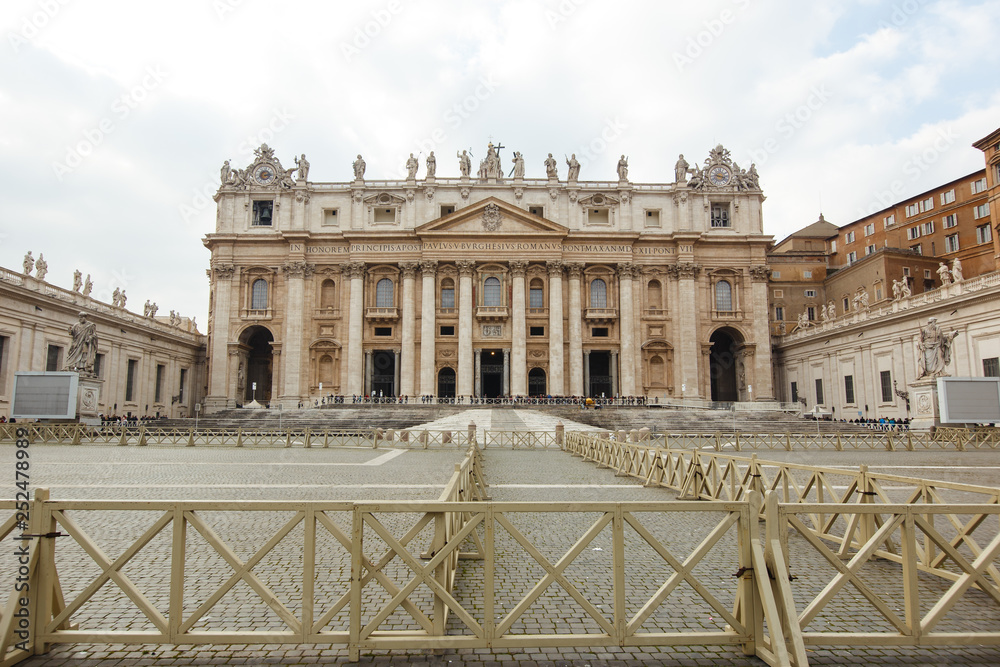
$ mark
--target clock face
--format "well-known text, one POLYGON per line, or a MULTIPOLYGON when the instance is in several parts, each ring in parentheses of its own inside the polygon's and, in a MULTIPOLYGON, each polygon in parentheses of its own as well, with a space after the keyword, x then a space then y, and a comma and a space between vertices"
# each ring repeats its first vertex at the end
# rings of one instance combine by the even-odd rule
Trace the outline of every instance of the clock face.
POLYGON ((718 186, 723 186, 729 183, 731 176, 731 172, 726 167, 720 166, 714 166, 709 173, 709 178, 712 184, 718 186))
POLYGON ((275 170, 269 165, 261 165, 254 171, 254 177, 257 182, 262 185, 268 185, 275 179, 275 170))

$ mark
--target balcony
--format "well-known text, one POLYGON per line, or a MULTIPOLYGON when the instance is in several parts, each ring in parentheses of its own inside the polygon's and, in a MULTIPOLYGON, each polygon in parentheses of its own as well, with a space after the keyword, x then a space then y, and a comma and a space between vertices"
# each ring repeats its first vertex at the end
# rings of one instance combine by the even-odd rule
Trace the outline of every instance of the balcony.
POLYGON ((333 319, 341 317, 339 308, 329 307, 321 308, 315 309, 314 314, 315 318, 322 319, 333 319))
POLYGON ((667 310, 659 308, 649 308, 642 311, 642 316, 646 319, 662 320, 667 318, 667 310))
POLYGON ((585 318, 588 322, 601 323, 610 323, 618 319, 618 312, 616 308, 587 308, 585 312, 585 318))
POLYGON ((399 316, 397 307, 368 307, 365 316, 367 320, 375 322, 396 321, 399 316))
POLYGON ((743 310, 736 310, 722 311, 713 309, 712 314, 712 319, 715 321, 738 321, 743 319, 743 310))
POLYGON ((478 306, 475 313, 477 320, 484 322, 502 322, 507 320, 509 316, 509 308, 506 306, 478 306))
POLYGON ((456 316, 458 311, 456 307, 438 307, 437 310, 437 317, 452 317, 456 316))
POLYGON ((531 307, 527 309, 527 314, 530 318, 532 316, 536 317, 543 316, 547 317, 549 308, 544 307, 531 307))
POLYGON ((272 319, 273 313, 272 309, 268 308, 269 309, 241 309, 241 319, 248 320, 259 321, 272 319))

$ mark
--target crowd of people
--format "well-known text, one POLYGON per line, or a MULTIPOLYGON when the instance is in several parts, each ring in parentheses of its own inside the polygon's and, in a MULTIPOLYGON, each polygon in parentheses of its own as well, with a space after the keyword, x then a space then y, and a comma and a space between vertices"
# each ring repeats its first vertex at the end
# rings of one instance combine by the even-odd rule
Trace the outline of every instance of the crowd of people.
MULTIPOLYGON (((389 404, 456 405, 514 405, 518 406, 539 405, 576 405, 582 408, 608 406, 642 406, 659 403, 657 397, 650 401, 646 396, 624 396, 592 398, 580 396, 517 396, 483 397, 469 396, 447 397, 425 395, 414 397, 384 395, 380 393, 348 396, 330 394, 313 400, 311 407, 348 403, 358 405, 389 404)), ((300 408, 310 407, 307 401, 300 401, 296 407, 300 408)))

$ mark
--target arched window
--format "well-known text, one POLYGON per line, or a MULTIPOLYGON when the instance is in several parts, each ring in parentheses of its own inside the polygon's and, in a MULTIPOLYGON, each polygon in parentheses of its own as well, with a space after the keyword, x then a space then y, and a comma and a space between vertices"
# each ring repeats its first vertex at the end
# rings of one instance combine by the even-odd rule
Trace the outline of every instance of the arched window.
POLYGON ((490 277, 485 280, 484 287, 484 306, 491 307, 498 307, 502 305, 501 300, 501 284, 499 279, 495 277, 490 277))
POLYGON ((529 288, 529 308, 544 308, 544 282, 539 278, 535 278, 531 280, 529 288))
POLYGON ((336 307, 335 298, 335 282, 330 279, 325 279, 321 285, 320 304, 321 308, 327 309, 336 307))
POLYGON ((446 278, 441 281, 441 299, 440 308, 455 308, 455 290, 454 281, 450 278, 446 278))
POLYGON ((663 359, 657 355, 651 358, 649 363, 650 369, 650 383, 654 386, 665 386, 665 367, 663 359))
POLYGON ((721 280, 716 283, 715 290, 716 311, 733 311, 732 290, 732 285, 727 281, 721 280))
POLYGON ((651 280, 647 286, 647 298, 648 308, 653 309, 662 309, 662 290, 660 282, 657 280, 651 280))
POLYGON ((394 285, 391 279, 387 278, 383 278, 376 283, 376 307, 381 308, 390 308, 394 306, 394 285))
POLYGON ((252 284, 251 299, 251 309, 256 310, 265 310, 268 306, 268 284, 266 280, 262 279, 258 279, 252 284))
POLYGON ((329 387, 333 385, 333 358, 329 355, 323 355, 319 361, 319 382, 323 383, 329 387))
POLYGON ((607 308, 607 285, 604 280, 599 278, 593 280, 590 285, 590 308, 607 308))

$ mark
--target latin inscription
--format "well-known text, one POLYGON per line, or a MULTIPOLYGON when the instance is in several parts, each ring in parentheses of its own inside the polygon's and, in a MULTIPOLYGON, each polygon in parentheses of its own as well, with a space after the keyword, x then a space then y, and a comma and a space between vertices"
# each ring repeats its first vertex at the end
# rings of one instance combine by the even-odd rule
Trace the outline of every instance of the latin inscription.
POLYGON ((501 253, 523 251, 544 251, 574 253, 587 253, 612 254, 617 253, 651 255, 665 255, 674 254, 673 247, 649 247, 633 248, 626 244, 617 245, 585 244, 575 245, 552 242, 442 242, 434 241, 421 244, 364 243, 339 246, 307 246, 303 248, 303 244, 289 244, 289 252, 304 252, 309 255, 340 255, 374 253, 399 253, 433 251, 455 251, 494 252, 501 253))

